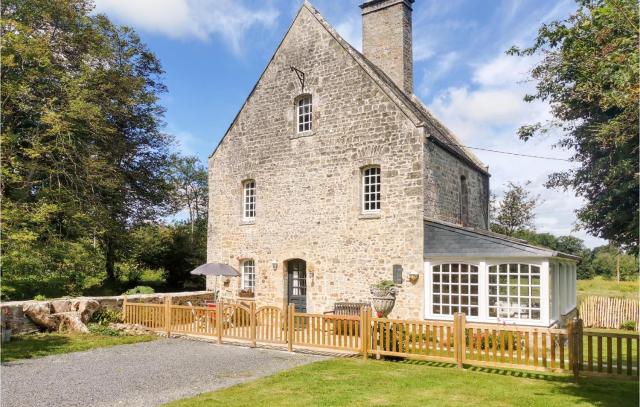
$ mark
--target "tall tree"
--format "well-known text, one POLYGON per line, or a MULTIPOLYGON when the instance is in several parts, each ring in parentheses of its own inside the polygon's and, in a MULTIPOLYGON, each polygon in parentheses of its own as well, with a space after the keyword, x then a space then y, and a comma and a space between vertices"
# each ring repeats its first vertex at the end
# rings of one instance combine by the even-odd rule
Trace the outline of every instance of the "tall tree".
POLYGON ((173 187, 174 195, 175 210, 187 210, 192 236, 194 233, 195 227, 195 223, 199 220, 205 219, 207 214, 208 195, 207 174, 206 168, 200 163, 197 157, 193 156, 181 157, 183 156, 173 155, 170 176, 173 187))
POLYGON ((166 214, 170 189, 166 174, 170 161, 167 149, 172 139, 161 132, 163 110, 158 104, 158 95, 165 90, 160 79, 162 70, 159 62, 130 28, 114 26, 104 15, 91 15, 91 0, 5 0, 1 4, 2 56, 2 174, 0 188, 3 205, 3 277, 37 276, 41 279, 62 277, 71 282, 75 278, 64 274, 76 269, 78 278, 98 269, 96 262, 101 262, 109 277, 115 278, 114 265, 127 228, 133 224, 166 214))
POLYGON ((532 77, 537 83, 536 92, 525 97, 526 101, 542 100, 550 102, 553 119, 546 123, 536 123, 521 127, 519 131, 520 138, 525 140, 557 128, 562 134, 557 145, 574 151, 572 160, 579 164, 577 168, 552 174, 547 183, 547 187, 572 188, 585 200, 585 205, 577 211, 578 220, 590 233, 637 252, 639 223, 638 200, 639 191, 638 164, 638 123, 639 109, 638 105, 640 69, 638 3, 634 0, 577 0, 578 6, 576 13, 563 20, 545 24, 539 29, 537 38, 530 48, 513 47, 508 53, 518 55, 541 55, 541 60, 532 71, 532 77))
POLYGON ((527 188, 531 183, 528 181, 522 185, 512 182, 507 183, 507 188, 502 199, 498 200, 492 196, 491 215, 491 222, 490 226, 492 231, 512 236, 516 233, 529 230, 535 230, 534 223, 535 215, 534 210, 539 204, 540 198, 531 194, 527 188))

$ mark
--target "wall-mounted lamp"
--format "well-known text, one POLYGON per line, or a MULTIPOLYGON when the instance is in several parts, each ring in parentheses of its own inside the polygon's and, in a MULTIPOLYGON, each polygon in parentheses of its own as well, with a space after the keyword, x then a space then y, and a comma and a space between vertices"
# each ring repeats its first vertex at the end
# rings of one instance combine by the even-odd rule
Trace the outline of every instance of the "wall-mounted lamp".
POLYGON ((409 279, 411 283, 416 283, 419 277, 419 273, 418 272, 414 270, 409 273, 409 279))
POLYGON ((277 269, 278 263, 276 260, 272 260, 271 263, 273 270, 274 271, 278 270, 277 269))

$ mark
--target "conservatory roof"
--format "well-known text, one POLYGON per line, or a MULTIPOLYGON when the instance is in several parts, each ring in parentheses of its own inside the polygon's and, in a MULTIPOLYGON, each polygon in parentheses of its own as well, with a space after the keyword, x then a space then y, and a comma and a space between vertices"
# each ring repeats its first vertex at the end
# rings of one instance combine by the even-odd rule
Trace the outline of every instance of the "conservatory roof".
POLYGON ((556 257, 576 261, 580 259, 579 257, 547 248, 530 245, 526 241, 499 234, 486 230, 463 226, 432 219, 424 219, 424 257, 522 257, 545 258, 556 257))

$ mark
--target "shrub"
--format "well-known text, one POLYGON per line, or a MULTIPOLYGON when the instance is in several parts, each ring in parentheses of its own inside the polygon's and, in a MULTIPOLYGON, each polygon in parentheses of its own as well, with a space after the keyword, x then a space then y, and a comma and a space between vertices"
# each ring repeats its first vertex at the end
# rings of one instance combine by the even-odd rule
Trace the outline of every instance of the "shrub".
POLYGON ((371 286, 373 288, 380 289, 384 290, 385 289, 395 288, 395 283, 391 280, 383 280, 371 286))
POLYGON ((89 322, 101 325, 106 326, 110 323, 123 323, 122 313, 120 311, 107 309, 105 308, 101 308, 92 315, 89 322))
POLYGON ((151 294, 155 293, 155 291, 152 287, 146 286, 137 286, 133 288, 128 290, 124 293, 123 292, 124 295, 145 294, 151 294))
POLYGON ((632 331, 636 331, 637 328, 636 323, 635 321, 625 321, 622 325, 621 323, 620 329, 632 331))
POLYGON ((38 301, 43 301, 47 299, 46 296, 45 296, 41 294, 38 294, 33 297, 33 300, 38 301))
POLYGON ((110 328, 107 326, 95 323, 91 323, 87 325, 90 332, 91 333, 95 335, 108 336, 121 336, 121 332, 117 330, 110 328))

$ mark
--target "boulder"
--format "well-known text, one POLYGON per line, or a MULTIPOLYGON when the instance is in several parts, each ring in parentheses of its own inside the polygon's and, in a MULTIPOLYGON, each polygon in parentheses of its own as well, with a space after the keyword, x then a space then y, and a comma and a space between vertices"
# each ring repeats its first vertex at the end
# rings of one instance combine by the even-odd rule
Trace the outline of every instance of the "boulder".
POLYGON ((63 299, 59 300, 52 300, 50 303, 51 313, 59 313, 70 312, 75 310, 73 307, 72 301, 67 299, 63 299))
POLYGON ((46 329, 52 331, 57 329, 56 321, 51 318, 51 302, 30 302, 23 305, 23 313, 37 325, 46 329))
POLYGON ((30 302, 23 305, 23 313, 37 325, 49 331, 67 331, 87 333, 89 330, 85 324, 89 321, 93 313, 99 309, 100 305, 96 300, 83 298, 71 300, 57 300, 49 302, 30 302))
POLYGON ((80 313, 81 319, 84 324, 88 323, 93 313, 100 309, 101 305, 98 301, 91 299, 84 299, 80 299, 74 300, 72 304, 72 308, 80 313))
POLYGON ((56 322, 57 330, 62 331, 66 331, 84 333, 88 333, 89 331, 87 327, 83 322, 81 318, 81 314, 75 310, 70 312, 66 312, 51 314, 51 319, 56 322))

